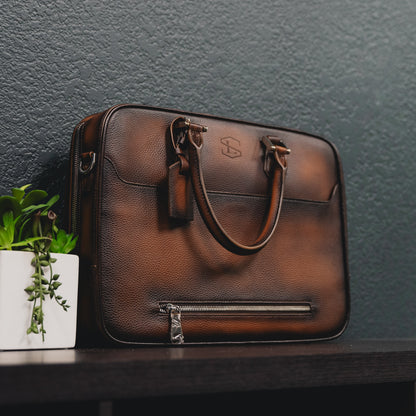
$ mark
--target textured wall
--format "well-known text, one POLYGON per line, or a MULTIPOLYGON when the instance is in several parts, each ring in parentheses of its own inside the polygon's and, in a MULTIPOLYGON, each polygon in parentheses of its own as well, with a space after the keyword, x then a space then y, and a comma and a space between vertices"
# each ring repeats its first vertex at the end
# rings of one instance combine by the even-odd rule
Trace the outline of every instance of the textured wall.
POLYGON ((251 120, 302 129, 327 137, 337 145, 342 156, 347 184, 352 304, 351 324, 345 337, 412 337, 416 335, 416 292, 415 203, 416 151, 414 145, 416 133, 416 3, 411 0, 305 0, 143 1, 121 0, 41 0, 3 0, 0 10, 1 105, 0 128, 0 193, 6 192, 11 186, 32 183, 63 194, 70 138, 74 125, 84 116, 118 103, 130 102, 169 107, 251 120))

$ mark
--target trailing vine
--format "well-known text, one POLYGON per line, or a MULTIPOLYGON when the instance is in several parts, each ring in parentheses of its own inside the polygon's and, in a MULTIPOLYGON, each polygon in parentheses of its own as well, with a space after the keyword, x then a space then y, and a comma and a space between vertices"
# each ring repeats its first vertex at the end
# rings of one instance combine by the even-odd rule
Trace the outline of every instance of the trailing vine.
POLYGON ((57 289, 63 284, 59 281, 59 274, 54 274, 52 264, 56 262, 55 258, 51 257, 50 253, 44 248, 45 244, 44 242, 34 243, 34 257, 31 264, 35 269, 35 273, 31 276, 33 284, 24 289, 29 294, 28 301, 34 302, 33 303, 30 326, 27 330, 27 334, 33 333, 42 335, 43 342, 46 331, 44 327, 44 320, 43 303, 48 295, 50 299, 54 299, 66 312, 70 306, 66 300, 56 293, 57 289), (45 277, 45 270, 49 270, 49 280, 45 277))

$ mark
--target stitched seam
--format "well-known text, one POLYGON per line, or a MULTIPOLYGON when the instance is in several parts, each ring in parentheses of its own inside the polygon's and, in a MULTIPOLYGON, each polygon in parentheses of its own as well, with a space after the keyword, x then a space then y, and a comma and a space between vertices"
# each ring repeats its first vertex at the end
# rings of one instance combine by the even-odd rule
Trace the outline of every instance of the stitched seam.
MULTIPOLYGON (((152 188, 156 188, 159 186, 155 184, 149 184, 125 180, 120 174, 113 160, 109 156, 105 156, 104 159, 108 161, 112 167, 118 178, 122 182, 128 185, 141 187, 152 188)), ((268 199, 270 196, 259 194, 243 193, 239 193, 224 191, 207 190, 207 194, 214 195, 220 195, 237 197, 250 198, 259 198, 268 199)), ((283 200, 287 202, 294 203, 298 203, 322 205, 329 204, 331 201, 332 197, 326 201, 312 200, 304 199, 290 198, 284 197, 283 200)))

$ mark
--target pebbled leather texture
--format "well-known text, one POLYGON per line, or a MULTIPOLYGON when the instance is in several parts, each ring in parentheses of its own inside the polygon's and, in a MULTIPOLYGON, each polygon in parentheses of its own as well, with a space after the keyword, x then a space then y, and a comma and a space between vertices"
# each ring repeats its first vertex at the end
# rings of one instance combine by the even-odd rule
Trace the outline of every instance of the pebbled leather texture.
POLYGON ((80 337, 91 334, 94 328, 108 339, 121 344, 169 343, 169 318, 159 310, 162 303, 231 305, 252 304, 309 304, 310 314, 250 314, 182 313, 182 324, 186 343, 285 341, 328 339, 340 335, 346 327, 349 315, 347 239, 344 187, 341 163, 335 147, 326 140, 301 132, 216 117, 134 105, 121 105, 85 119, 81 135, 75 132, 71 152, 72 170, 76 170, 76 151, 96 152, 96 166, 87 176, 72 175, 71 195, 78 203, 77 215, 71 214, 72 227, 79 230, 79 251, 81 262, 80 337), (264 146, 260 143, 263 136, 277 137, 292 151, 288 157, 282 205, 275 231, 265 246, 253 254, 241 255, 229 251, 213 238, 196 204, 192 204, 192 216, 188 211, 189 204, 183 201, 175 202, 187 187, 185 179, 176 187, 169 183, 170 169, 177 161, 170 135, 170 125, 176 117, 188 117, 196 124, 207 126, 200 155, 200 165, 209 202, 224 230, 243 245, 250 245, 261 232, 270 203, 270 185, 274 181, 264 173, 264 146), (178 220, 170 215, 170 203, 179 204, 178 220), (177 195, 171 196, 175 189, 181 189, 177 195))

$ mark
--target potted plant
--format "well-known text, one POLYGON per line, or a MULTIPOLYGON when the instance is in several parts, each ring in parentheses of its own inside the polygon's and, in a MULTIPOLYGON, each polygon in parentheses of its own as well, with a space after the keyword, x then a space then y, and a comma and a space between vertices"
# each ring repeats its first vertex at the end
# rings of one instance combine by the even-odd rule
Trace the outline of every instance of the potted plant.
POLYGON ((75 346, 78 284, 78 256, 71 254, 78 238, 58 228, 57 215, 50 209, 59 199, 58 194, 48 199, 47 191, 40 190, 29 190, 30 184, 22 187, 12 189, 11 195, 0 196, 0 350, 54 348, 71 348, 75 346))

